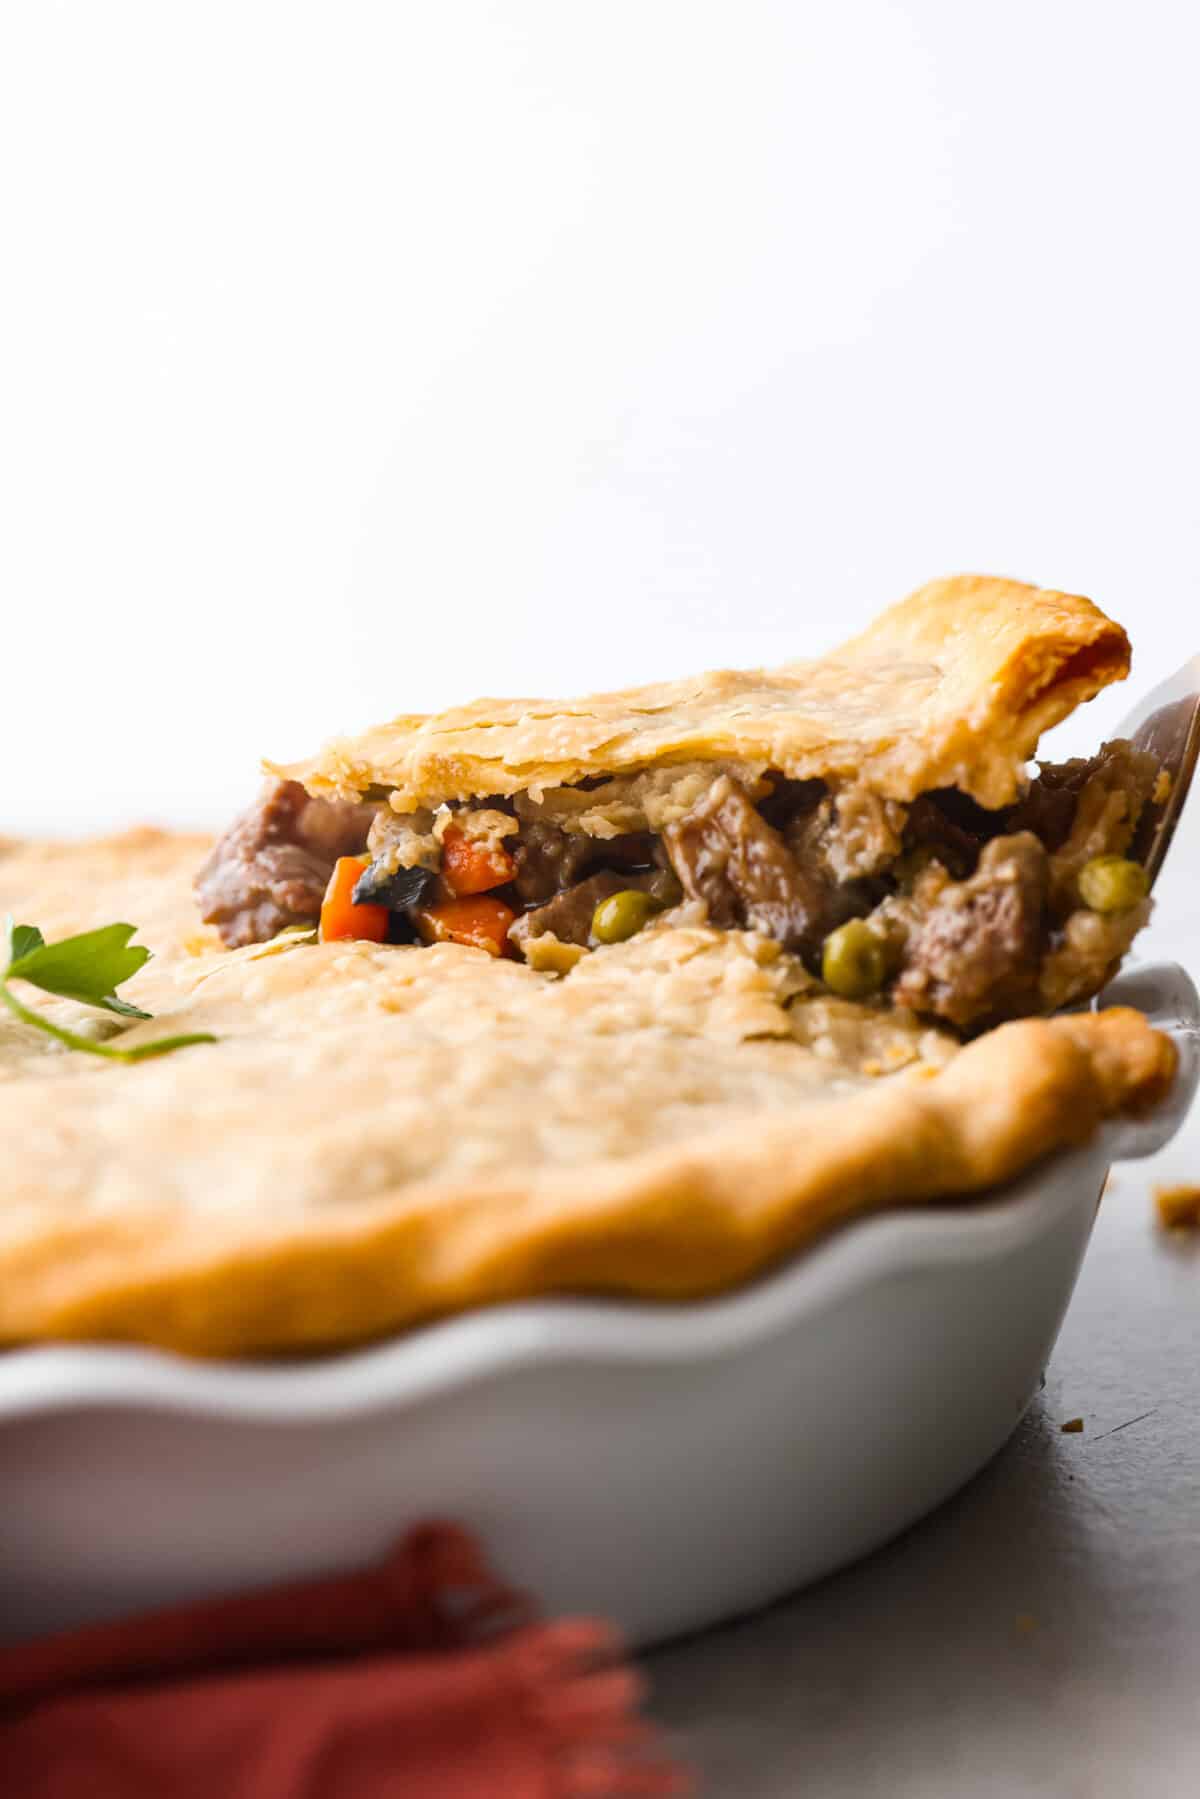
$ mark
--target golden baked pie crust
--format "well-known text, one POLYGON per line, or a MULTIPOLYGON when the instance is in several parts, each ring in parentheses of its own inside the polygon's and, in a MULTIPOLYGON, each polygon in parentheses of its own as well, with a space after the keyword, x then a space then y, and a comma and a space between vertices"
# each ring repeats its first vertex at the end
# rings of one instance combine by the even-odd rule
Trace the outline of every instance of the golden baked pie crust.
POLYGON ((925 790, 956 785, 990 808, 1013 801, 1026 763, 1042 733, 1129 668, 1129 644, 1124 632, 1085 598, 987 577, 966 576, 932 582, 879 616, 868 629, 826 657, 766 671, 723 671, 571 701, 485 699, 429 717, 406 715, 356 737, 334 740, 312 760, 292 765, 266 764, 270 772, 301 780, 313 794, 349 795, 387 788, 397 812, 467 798, 549 789, 592 777, 696 761, 860 784, 883 796, 909 801, 925 790))

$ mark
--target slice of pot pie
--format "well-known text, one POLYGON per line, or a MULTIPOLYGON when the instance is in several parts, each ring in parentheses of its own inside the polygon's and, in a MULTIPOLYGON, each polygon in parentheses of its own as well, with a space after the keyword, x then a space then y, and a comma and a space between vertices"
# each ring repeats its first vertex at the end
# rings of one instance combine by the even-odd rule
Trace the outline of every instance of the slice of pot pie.
POLYGON ((596 947, 626 938, 663 913, 762 935, 796 957, 811 976, 844 999, 879 998, 965 1032, 1083 1000, 1103 986, 1149 912, 1144 871, 1126 855, 1160 773, 1154 759, 1119 742, 1090 758, 1025 772, 1041 732, 1129 668, 1127 637, 1086 600, 996 580, 957 579, 924 587, 830 657, 773 671, 727 672, 570 702, 484 701, 430 718, 404 717, 287 769, 218 846, 197 884, 205 914, 231 945, 268 937, 288 924, 315 922, 336 857, 363 857, 341 874, 342 908, 328 907, 326 932, 465 942, 562 973, 596 947))
MULTIPOLYGON (((103 1069, 0 1031, 0 1128, 22 1148, 0 1204, 0 1339, 125 1337, 203 1354, 268 1353, 344 1345, 482 1302, 549 1292, 683 1298, 728 1288, 840 1221, 879 1207, 962 1197, 995 1186, 1053 1150, 1085 1141, 1106 1116, 1155 1104, 1173 1079, 1174 1046, 1131 1010, 1061 1012, 1103 985, 1149 911, 1138 829, 1164 796, 1154 760, 1116 742, 1088 760, 1028 770, 1040 733, 1129 667, 1126 635, 1085 599, 974 577, 925 587, 832 656, 770 672, 722 673, 575 702, 485 701, 431 718, 405 717, 285 769, 208 853, 195 884, 209 932, 199 932, 177 864, 128 852, 128 912, 174 921, 129 992, 159 1014, 121 1038, 133 1046, 168 1027, 217 1037, 164 1060, 103 1069)), ((58 922, 91 925, 89 858, 111 874, 114 846, 12 846, 0 859, 0 907, 21 917, 52 889, 58 922)))

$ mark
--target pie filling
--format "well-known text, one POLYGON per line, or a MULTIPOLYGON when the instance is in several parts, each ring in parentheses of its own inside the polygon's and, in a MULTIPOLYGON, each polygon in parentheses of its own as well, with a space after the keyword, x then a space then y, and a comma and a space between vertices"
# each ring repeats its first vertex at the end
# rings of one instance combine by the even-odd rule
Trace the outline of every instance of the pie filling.
POLYGON ((927 792, 907 806, 853 786, 789 780, 767 769, 692 763, 401 815, 385 804, 314 800, 295 782, 277 781, 224 833, 196 880, 202 913, 230 946, 265 940, 292 926, 321 924, 322 934, 397 942, 457 941, 563 973, 596 945, 618 941, 683 904, 716 927, 757 931, 800 957, 810 972, 842 997, 888 1001, 971 1033, 1008 1018, 1052 1011, 1091 996, 1109 979, 1150 911, 1145 870, 1129 856, 1140 816, 1159 794, 1160 766, 1154 757, 1115 740, 1092 758, 1043 765, 1019 802, 990 812, 954 788, 927 792))

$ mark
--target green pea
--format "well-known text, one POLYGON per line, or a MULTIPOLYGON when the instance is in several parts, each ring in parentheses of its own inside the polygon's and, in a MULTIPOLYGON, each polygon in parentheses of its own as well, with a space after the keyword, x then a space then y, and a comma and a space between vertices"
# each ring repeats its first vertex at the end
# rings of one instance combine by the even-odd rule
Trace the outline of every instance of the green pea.
POLYGON ((852 919, 832 932, 825 940, 822 955, 822 976, 826 985, 839 996, 852 999, 863 998, 879 990, 887 976, 887 949, 881 938, 860 919, 852 919))
POLYGON ((1079 894, 1085 905, 1092 910, 1102 913, 1114 913, 1130 909, 1146 898, 1149 886, 1146 870, 1137 862, 1112 854, 1095 857, 1085 864, 1078 877, 1079 894))
POLYGON ((617 891, 599 903, 595 909, 592 922, 592 935, 600 943, 613 944, 625 941, 638 933, 661 908, 661 903, 650 894, 637 889, 617 891))

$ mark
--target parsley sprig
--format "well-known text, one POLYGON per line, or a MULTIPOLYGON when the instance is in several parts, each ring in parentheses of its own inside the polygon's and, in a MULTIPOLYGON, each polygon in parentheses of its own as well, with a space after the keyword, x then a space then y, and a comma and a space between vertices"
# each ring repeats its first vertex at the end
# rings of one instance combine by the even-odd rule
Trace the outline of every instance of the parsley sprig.
POLYGON ((211 1033, 191 1033, 162 1038, 130 1047, 92 1040, 52 1022, 44 1015, 23 1005, 9 988, 12 980, 22 980, 48 993, 96 1007, 125 1018, 143 1021, 153 1016, 119 997, 115 990, 141 968, 150 957, 149 949, 129 943, 137 927, 121 922, 47 944, 37 926, 14 924, 11 917, 5 919, 0 944, 0 1001, 24 1023, 46 1033, 69 1048, 119 1061, 134 1062, 157 1056, 194 1044, 215 1042, 211 1033))

